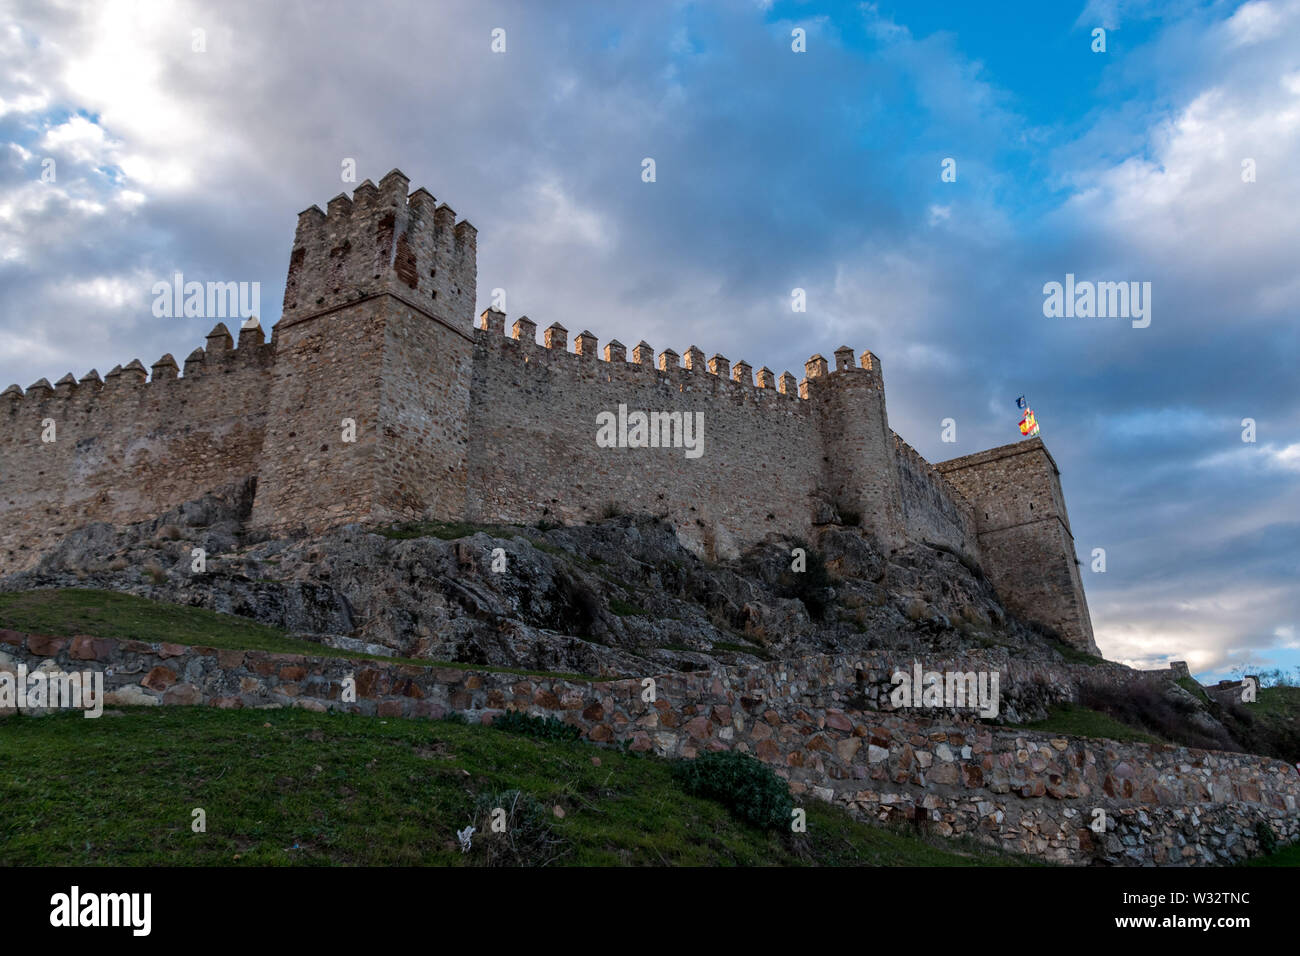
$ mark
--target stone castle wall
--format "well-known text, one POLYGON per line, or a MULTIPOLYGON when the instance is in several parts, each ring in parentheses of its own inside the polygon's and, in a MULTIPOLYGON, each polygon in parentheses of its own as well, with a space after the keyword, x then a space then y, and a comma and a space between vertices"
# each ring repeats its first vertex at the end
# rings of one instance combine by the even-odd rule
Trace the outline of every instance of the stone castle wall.
POLYGON ((227 483, 257 477, 251 524, 264 532, 318 531, 341 524, 433 519, 489 522, 588 521, 614 510, 652 513, 672 520, 686 546, 709 558, 730 558, 772 532, 807 538, 816 524, 856 520, 890 549, 921 541, 942 544, 982 564, 1004 598, 1024 617, 1055 627, 1073 644, 1096 651, 1055 467, 1037 439, 932 467, 889 429, 880 359, 837 348, 833 370, 819 354, 807 360, 803 381, 699 351, 654 353, 643 341, 631 353, 614 341, 597 357, 595 336, 584 331, 569 348, 566 329, 554 324, 537 344, 535 323, 521 317, 506 337, 503 313, 488 310, 474 329, 477 231, 396 171, 301 214, 289 262, 283 314, 268 345, 259 330, 240 333, 250 346, 226 355, 222 325, 179 380, 170 356, 155 364, 152 382, 138 361, 100 384, 66 381, 4 391, 0 411, 7 426, 0 442, 0 573, 28 566, 63 533, 91 521, 139 521, 227 483), (602 448, 596 442, 597 415, 628 411, 703 413, 703 455, 688 458, 684 448, 602 448), (40 443, 40 423, 49 417, 59 430, 55 444, 40 443), (1039 507, 1033 523, 1012 524, 1013 510, 1039 507))
POLYGON ((101 381, 94 371, 77 383, 69 375, 52 389, 42 380, 23 393, 11 388, 0 397, 0 570, 13 570, 34 562, 40 551, 68 531, 95 521, 126 523, 145 519, 199 496, 214 488, 258 474, 263 466, 263 449, 275 351, 258 328, 240 333, 238 349, 223 325, 208 337, 206 349, 195 350, 186 361, 182 378, 170 354, 153 365, 151 381, 139 360, 114 369, 101 381), (42 441, 47 419, 54 423, 54 442, 42 441))
POLYGON ((906 531, 908 539, 945 545, 960 553, 979 560, 981 556, 974 507, 939 472, 898 436, 894 433, 895 455, 899 472, 906 531))
MULTIPOLYGON (((1261 852, 1255 826, 1265 821, 1283 843, 1300 838, 1300 773, 1284 762, 1258 756, 1060 736, 963 720, 954 711, 881 710, 893 669, 911 665, 879 654, 869 658, 817 657, 775 664, 656 675, 652 703, 643 678, 600 682, 356 660, 76 637, 65 638, 0 630, 0 670, 103 670, 107 705, 206 705, 220 707, 333 709, 384 717, 437 718, 454 711, 485 722, 510 709, 563 719, 593 743, 624 743, 632 750, 688 759, 708 750, 740 749, 771 765, 797 796, 833 802, 862 817, 907 823, 943 836, 969 836, 994 846, 1066 864, 1169 865, 1231 863, 1261 852), (346 678, 354 680, 356 702, 341 701, 346 678), (1104 833, 1091 830, 1098 809, 1104 812, 1104 833)), ((927 669, 978 670, 997 663, 1012 699, 1043 678, 1068 694, 1076 668, 1007 661, 1004 653, 924 663, 927 669)), ((1150 674, 1103 666, 1085 669, 1088 680, 1168 680, 1173 671, 1150 674)))
POLYGON ((469 518, 480 521, 583 522, 601 519, 608 509, 647 511, 671 519, 685 544, 708 556, 733 556, 738 545, 773 531, 806 537, 811 528, 810 497, 819 486, 824 450, 810 404, 791 395, 695 369, 620 361, 610 345, 614 362, 565 350, 553 334, 550 348, 536 343, 532 329, 520 324, 518 340, 492 328, 477 330, 469 421, 470 445, 469 518), (603 412, 617 413, 621 403, 630 411, 703 413, 703 443, 701 456, 689 459, 683 447, 607 448, 596 446, 597 416, 603 412))
POLYGON ((1007 606, 1024 618, 1052 627, 1067 642, 1097 655, 1098 651, 1085 598, 1074 542, 1056 465, 1039 437, 936 464, 935 468, 972 503, 982 558, 982 566, 1007 606))

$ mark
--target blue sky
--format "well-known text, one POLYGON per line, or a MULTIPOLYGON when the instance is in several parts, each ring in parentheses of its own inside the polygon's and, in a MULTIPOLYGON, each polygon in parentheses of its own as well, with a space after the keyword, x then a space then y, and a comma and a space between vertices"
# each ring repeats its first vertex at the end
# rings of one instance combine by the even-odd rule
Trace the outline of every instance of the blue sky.
POLYGON ((507 313, 681 352, 689 345, 799 375, 807 356, 846 344, 882 357, 892 426, 932 462, 1018 439, 1015 396, 1028 393, 1062 474, 1081 560, 1104 547, 1108 569, 1084 575, 1099 644, 1109 657, 1147 666, 1182 658, 1207 679, 1246 667, 1300 667, 1300 390, 1297 385, 1300 222, 1300 1, 1044 3, 413 3, 408 5, 107 2, 93 5, 1 1, 0 21, 0 380, 20 383, 192 351, 210 323, 151 316, 152 284, 169 276, 261 282, 264 324, 275 322, 297 211, 352 187, 339 177, 344 158, 374 180, 396 165, 479 227, 480 308, 495 287, 507 290, 507 313), (1070 273, 1087 280, 1151 282, 1152 323, 1043 316, 1043 285, 1070 273), (790 312, 794 287, 807 289, 808 312, 790 312), (642 158, 656 159, 657 182, 641 182, 642 158), (490 52, 492 29, 506 30, 506 53, 490 52), (957 421, 957 442, 940 441, 942 419, 957 421), (792 29, 806 30, 807 52, 791 51, 792 29), (940 181, 943 159, 956 160, 956 182, 940 181), (1256 420, 1257 441, 1242 442, 1242 419, 1256 420), (54 159, 57 180, 41 182, 42 160, 54 159), (1106 30, 1106 52, 1091 50, 1096 27, 1106 30), (1242 160, 1255 161, 1256 181, 1242 182, 1242 160))

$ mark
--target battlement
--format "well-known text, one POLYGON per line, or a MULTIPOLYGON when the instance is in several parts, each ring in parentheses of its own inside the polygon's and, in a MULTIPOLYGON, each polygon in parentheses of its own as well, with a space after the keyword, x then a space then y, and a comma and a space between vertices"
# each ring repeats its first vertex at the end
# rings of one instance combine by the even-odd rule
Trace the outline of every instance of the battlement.
POLYGON ((149 365, 134 359, 107 372, 7 387, 0 395, 0 567, 21 567, 62 533, 91 521, 140 521, 233 482, 254 483, 250 527, 267 535, 432 519, 492 523, 589 522, 614 510, 654 514, 670 522, 684 545, 711 559, 730 559, 771 535, 810 540, 827 524, 858 525, 889 551, 922 542, 948 548, 981 566, 1027 618, 1056 627, 1079 648, 1094 649, 1055 464, 1037 439, 932 466, 889 427, 881 359, 845 345, 806 360, 801 378, 697 347, 657 350, 646 340, 600 342, 595 333, 486 309, 475 324, 477 234, 474 227, 396 170, 300 214, 289 260, 283 314, 269 342, 255 319, 236 332, 219 323, 181 363, 168 353, 149 365), (633 416, 660 423, 654 435, 628 427, 633 416), (55 420, 57 440, 42 441, 45 420, 55 420), (613 416, 621 424, 614 439, 602 424, 613 416))
POLYGON ((818 385, 847 381, 884 391, 879 358, 870 351, 862 351, 857 365, 853 362, 853 350, 846 346, 836 351, 837 365, 833 372, 818 354, 805 363, 805 378, 798 382, 788 370, 778 377, 765 365, 755 372, 752 365, 743 359, 734 363, 718 353, 706 361, 702 350, 691 344, 683 355, 669 348, 656 353, 644 339, 631 351, 615 339, 600 350, 598 337, 586 329, 575 338, 570 350, 566 327, 556 323, 543 330, 539 341, 537 323, 523 315, 510 324, 505 313, 491 307, 480 314, 475 326, 475 343, 482 348, 494 348, 514 356, 522 363, 542 362, 559 372, 573 372, 576 381, 595 372, 605 381, 625 381, 632 383, 655 381, 678 385, 682 391, 708 388, 711 393, 764 401, 773 396, 797 401, 811 398, 810 379, 819 379, 818 385), (594 370, 582 363, 593 359, 600 363, 594 370))
POLYGON ((409 178, 395 168, 374 185, 369 179, 357 186, 351 198, 343 192, 329 201, 325 212, 315 205, 300 213, 286 280, 282 324, 291 324, 376 295, 392 294, 430 316, 468 333, 476 294, 476 261, 477 229, 467 220, 457 220, 454 210, 421 187, 408 195, 409 178))
POLYGON ((775 399, 797 401, 802 397, 791 384, 795 380, 787 370, 781 377, 781 388, 774 374, 764 366, 755 377, 750 364, 742 360, 732 365, 726 358, 716 354, 710 365, 694 357, 704 353, 693 345, 686 350, 685 364, 680 353, 668 348, 657 353, 642 339, 629 356, 626 346, 614 339, 598 351, 598 337, 586 330, 576 337, 570 350, 565 327, 555 322, 537 338, 537 323, 523 316, 509 324, 505 314, 492 308, 482 311, 475 330, 475 344, 482 349, 493 349, 524 364, 540 363, 559 374, 571 374, 575 382, 596 378, 606 382, 624 381, 631 385, 656 382, 673 386, 684 392, 706 390, 711 394, 766 403, 775 399))
MULTIPOLYGON (((79 380, 69 371, 52 387, 46 378, 39 379, 24 390, 14 383, 0 392, 0 414, 8 414, 11 421, 29 414, 52 414, 56 416, 93 414, 100 402, 148 401, 154 389, 165 390, 182 379, 180 367, 170 353, 163 355, 148 368, 137 358, 123 365, 115 365, 102 379, 96 369, 92 369, 79 380)), ((238 350, 233 347, 233 339, 223 323, 219 323, 207 337, 208 349, 197 348, 186 358, 183 379, 246 367, 267 369, 274 360, 273 345, 267 343, 259 325, 241 331, 238 350)))

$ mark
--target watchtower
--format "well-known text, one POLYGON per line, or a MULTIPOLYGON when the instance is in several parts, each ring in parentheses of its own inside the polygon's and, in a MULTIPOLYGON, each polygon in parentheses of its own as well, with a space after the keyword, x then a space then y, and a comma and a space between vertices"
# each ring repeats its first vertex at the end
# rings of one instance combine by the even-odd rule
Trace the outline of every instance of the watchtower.
POLYGON ((316 528, 348 522, 460 516, 464 511, 466 492, 466 423, 473 351, 472 318, 476 292, 476 229, 422 188, 407 195, 408 177, 394 169, 375 186, 369 180, 330 201, 324 213, 315 205, 300 214, 287 276, 282 317, 275 327, 275 367, 263 457, 252 523, 267 529, 316 528))

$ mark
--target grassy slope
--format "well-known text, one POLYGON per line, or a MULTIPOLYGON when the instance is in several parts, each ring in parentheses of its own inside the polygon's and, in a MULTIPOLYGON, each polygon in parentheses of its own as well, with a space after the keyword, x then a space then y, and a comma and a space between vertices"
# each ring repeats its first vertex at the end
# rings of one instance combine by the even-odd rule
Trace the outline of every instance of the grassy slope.
POLYGON ((672 779, 669 762, 578 743, 544 742, 484 727, 285 710, 239 711, 180 708, 132 709, 91 721, 74 714, 0 720, 0 865, 473 864, 482 858, 484 836, 475 836, 480 852, 461 855, 453 832, 470 824, 477 796, 519 789, 566 814, 548 821, 564 842, 561 863, 593 865, 1023 865, 1027 860, 952 843, 936 846, 918 837, 858 822, 842 811, 808 799, 806 835, 762 833, 735 821, 720 804, 686 795, 672 779), (207 812, 207 833, 191 832, 191 811, 198 806, 207 812))
MULTIPOLYGON (((73 715, 0 721, 0 863, 465 863, 450 832, 469 823, 476 794, 518 789, 573 810, 554 825, 567 839, 567 863, 978 865, 1018 865, 1024 860, 947 842, 938 847, 915 837, 866 825, 809 800, 809 833, 803 837, 762 835, 732 821, 720 807, 684 795, 671 780, 667 763, 575 744, 541 743, 487 729, 290 711, 228 712, 170 707, 92 721, 73 715), (199 805, 209 812, 208 834, 191 834, 189 811, 199 805)), ((106 591, 68 589, 0 594, 0 626, 36 633, 74 634, 344 657, 367 656, 327 649, 239 617, 106 591)), ((1159 741, 1095 711, 1070 706, 1025 729, 1124 740, 1159 741)), ((1292 719, 1300 710, 1300 689, 1262 690, 1259 705, 1270 719, 1292 719)), ((1257 865, 1296 865, 1300 849, 1291 847, 1257 865)))
POLYGON ((1241 864, 1242 866, 1261 867, 1300 867, 1300 842, 1283 847, 1279 847, 1273 855, 1256 857, 1241 864))
POLYGON ((172 643, 228 649, 260 650, 323 657, 385 660, 411 664, 592 680, 597 678, 493 666, 482 666, 372 655, 329 648, 317 643, 288 636, 284 631, 239 616, 151 600, 133 595, 94 589, 44 589, 0 594, 0 628, 61 636, 84 634, 98 637, 172 643))
POLYGON ((1087 737, 1102 738, 1123 742, 1137 742, 1153 744, 1164 743, 1158 738, 1129 726, 1106 714, 1074 704, 1066 704, 1053 707, 1045 720, 1023 725, 1024 729, 1048 733, 1068 734, 1087 737))
POLYGON ((1253 706, 1261 716, 1294 722, 1300 720, 1300 687, 1283 686, 1259 689, 1256 702, 1253 706))

